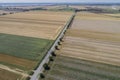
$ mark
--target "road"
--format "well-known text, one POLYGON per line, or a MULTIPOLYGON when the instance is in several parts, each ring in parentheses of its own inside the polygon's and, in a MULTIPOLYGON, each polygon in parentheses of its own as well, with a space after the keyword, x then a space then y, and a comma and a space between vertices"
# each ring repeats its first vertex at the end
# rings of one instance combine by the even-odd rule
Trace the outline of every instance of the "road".
POLYGON ((57 46, 59 41, 60 41, 60 38, 62 38, 64 34, 64 31, 65 33, 67 29, 70 25, 72 21, 75 16, 75 12, 71 17, 70 19, 66 24, 64 28, 59 35, 52 46, 49 50, 44 58, 38 67, 34 72, 35 73, 31 76, 30 80, 39 80, 40 74, 41 73, 42 73, 44 69, 43 66, 45 63, 49 61, 49 58, 51 54, 55 49, 55 46, 57 46))

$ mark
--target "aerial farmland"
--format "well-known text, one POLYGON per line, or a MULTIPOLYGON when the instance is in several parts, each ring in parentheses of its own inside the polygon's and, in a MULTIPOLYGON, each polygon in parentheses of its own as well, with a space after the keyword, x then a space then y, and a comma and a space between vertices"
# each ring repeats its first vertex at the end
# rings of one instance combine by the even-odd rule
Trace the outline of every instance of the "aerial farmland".
POLYGON ((46 54, 46 53, 62 30, 67 22, 70 18, 73 13, 71 12, 60 12, 42 11, 31 11, 27 12, 23 12, 12 14, 7 15, 3 16, 0 16, 0 80, 25 80, 29 75, 36 67, 39 64, 46 54), (10 76, 12 77, 8 77, 8 75, 10 76))
POLYGON ((53 4, 21 3, 19 4, 13 3, 7 4, 0 4, 0 43, 0 80, 120 80, 120 23, 120 11, 119 6, 97 5, 93 5, 63 4, 59 4, 61 5, 53 4))
POLYGON ((99 14, 88 12, 77 12, 75 17, 71 26, 67 31, 64 37, 64 41, 62 46, 61 44, 61 50, 57 52, 57 56, 58 55, 52 65, 52 69, 50 71, 46 72, 47 74, 46 79, 44 80, 120 80, 120 26, 120 18, 111 16, 108 16, 108 14, 99 14))

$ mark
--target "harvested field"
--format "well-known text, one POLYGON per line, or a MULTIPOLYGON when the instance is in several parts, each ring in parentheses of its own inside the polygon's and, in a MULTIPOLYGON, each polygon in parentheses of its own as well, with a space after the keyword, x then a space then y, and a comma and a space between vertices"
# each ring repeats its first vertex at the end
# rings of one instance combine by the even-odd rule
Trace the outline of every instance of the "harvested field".
POLYGON ((61 22, 62 21, 67 22, 65 21, 69 20, 70 15, 72 15, 72 11, 71 13, 69 12, 59 12, 45 11, 32 11, 28 12, 24 12, 23 14, 23 12, 15 14, 7 15, 1 18, 10 18, 21 19, 19 20, 23 19, 36 20, 43 20, 52 21, 56 21, 61 22))
POLYGON ((83 19, 88 20, 100 20, 103 21, 101 20, 112 21, 120 21, 120 18, 118 18, 110 16, 106 16, 107 14, 106 15, 102 14, 98 14, 87 12, 79 12, 81 13, 77 13, 77 15, 76 19, 78 19, 82 20, 80 19, 85 20, 83 19))
POLYGON ((116 14, 104 14, 104 15, 117 18, 120 18, 120 13, 116 14))
POLYGON ((60 12, 55 12, 45 11, 47 12, 43 11, 33 11, 31 12, 24 12, 13 14, 2 16, 0 18, 0 33, 3 33, 16 35, 25 36, 38 38, 42 38, 55 40, 57 36, 63 28, 65 24, 69 19, 72 14, 73 13, 63 12, 64 13, 60 12))
POLYGON ((120 48, 119 44, 113 42, 113 43, 103 41, 99 41, 88 39, 83 38, 71 37, 66 37, 66 41, 68 42, 65 42, 63 47, 65 47, 61 50, 61 54, 64 55, 72 57, 75 57, 81 59, 89 60, 97 62, 107 63, 110 64, 117 65, 119 66, 120 65, 119 61, 120 62, 119 58, 120 56, 120 51, 119 47, 120 48))
POLYGON ((113 16, 120 17, 120 13, 116 13, 118 14, 107 14, 105 15, 113 16))
POLYGON ((16 80, 21 78, 22 76, 8 71, 1 69, 0 70, 0 80, 16 80))
POLYGON ((56 39, 57 36, 63 28, 63 25, 56 25, 42 24, 35 24, 29 23, 31 24, 27 23, 13 22, 3 22, 1 21, 0 23, 1 27, 0 25, 1 30, 0 28, 0 33, 4 33, 16 35, 25 36, 38 38, 51 39, 53 40, 56 39))
POLYGON ((85 30, 99 32, 112 33, 116 33, 120 34, 119 31, 120 33, 119 29, 120 31, 120 27, 117 27, 120 25, 120 21, 116 21, 112 20, 114 21, 110 20, 112 21, 102 20, 90 20, 80 19, 76 19, 73 24, 75 27, 72 27, 72 29, 76 29, 85 30))
POLYGON ((77 13, 75 20, 73 22, 72 26, 68 30, 66 33, 62 47, 62 49, 60 50, 56 59, 52 66, 52 68, 48 73, 46 79, 47 80, 120 80, 120 30, 119 26, 120 26, 118 19, 113 18, 103 15, 95 14, 86 12, 84 15, 80 15, 84 13, 77 13))
MULTIPOLYGON (((116 29, 116 33, 115 32, 115 31, 111 31, 114 32, 114 33, 108 33, 107 34, 108 28, 106 32, 100 31, 102 32, 98 32, 97 30, 100 30, 96 28, 96 30, 97 31, 93 30, 95 31, 91 30, 80 29, 82 30, 74 29, 72 29, 68 30, 69 35, 68 33, 67 36, 79 37, 92 39, 96 40, 100 40, 108 42, 107 41, 115 42, 119 42, 116 44, 119 44, 120 39, 119 34, 120 36, 119 31, 118 33, 117 31, 118 31, 120 30, 118 29, 119 30, 116 29)), ((111 28, 111 30, 112 30, 112 29, 111 28)), ((110 31, 110 30, 109 29, 109 31, 110 31)))
MULTIPOLYGON (((91 19, 91 18, 89 18, 90 15, 93 16, 95 15, 97 18, 102 18, 101 14, 95 14, 93 15, 92 13, 86 13, 85 12, 86 16, 79 15, 82 13, 78 13, 76 17, 70 30, 68 30, 68 33, 66 37, 65 38, 66 41, 63 49, 61 53, 66 54, 64 55, 69 55, 71 52, 71 56, 78 57, 81 59, 91 60, 93 61, 100 62, 108 64, 116 65, 120 66, 120 59, 119 61, 120 53, 120 30, 119 25, 120 25, 119 21, 111 20, 112 21, 104 20, 100 20, 96 19, 94 20, 83 19, 85 17, 86 19, 88 14, 88 18, 91 19), (77 18, 79 17, 83 17, 83 18, 77 18)), ((108 19, 112 17, 107 18, 106 16, 106 19, 108 19)), ((94 19, 94 17, 92 18, 93 19, 94 19)))
POLYGON ((45 80, 119 80, 120 78, 119 73, 120 75, 120 67, 108 65, 94 62, 89 61, 75 58, 65 56, 61 56, 61 55, 57 57, 55 61, 55 63, 53 63, 51 70, 47 73, 46 78, 45 80))

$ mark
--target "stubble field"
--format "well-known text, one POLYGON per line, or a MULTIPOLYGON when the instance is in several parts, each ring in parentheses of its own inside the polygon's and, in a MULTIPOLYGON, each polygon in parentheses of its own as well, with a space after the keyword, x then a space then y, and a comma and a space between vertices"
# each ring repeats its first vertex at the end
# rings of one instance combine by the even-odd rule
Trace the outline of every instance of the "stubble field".
POLYGON ((54 40, 57 36, 59 33, 63 28, 66 22, 71 17, 69 16, 73 13, 70 13, 64 12, 64 14, 61 12, 46 12, 32 11, 34 12, 30 12, 20 13, 14 14, 3 16, 0 18, 0 25, 1 23, 0 29, 1 27, 0 32, 2 33, 6 33, 15 35, 26 36, 40 38, 50 39, 54 40))
POLYGON ((67 35, 66 40, 71 44, 69 49, 69 46, 65 45, 67 50, 67 51, 72 50, 71 53, 74 52, 74 49, 72 49, 73 45, 72 47, 71 45, 75 44, 76 46, 79 42, 78 50, 79 49, 77 53, 81 56, 78 57, 89 59, 87 60, 91 59, 100 62, 117 65, 119 66, 119 55, 120 49, 119 51, 120 45, 120 29, 119 25, 120 25, 119 21, 120 19, 114 19, 111 17, 106 18, 106 20, 99 20, 105 15, 98 14, 88 13, 84 13, 86 14, 84 15, 80 13, 77 13, 77 15, 70 30, 68 30, 68 37, 67 35), (94 19, 94 15, 96 20, 92 20, 93 19, 94 19), (91 20, 90 16, 90 14, 92 18, 91 20), (107 19, 112 18, 109 20, 107 19), (87 16, 88 15, 88 18, 87 16), (93 56, 90 56, 91 55, 93 56))
POLYGON ((119 19, 117 18, 110 17, 103 15, 99 14, 95 14, 86 12, 83 13, 79 12, 81 13, 77 13, 72 25, 70 29, 68 29, 68 30, 65 37, 64 36, 64 41, 62 47, 63 48, 59 51, 58 56, 52 66, 52 69, 48 73, 46 79, 47 80, 119 80, 120 78, 120 58, 119 60, 120 54, 120 30, 119 25, 120 27, 119 19))

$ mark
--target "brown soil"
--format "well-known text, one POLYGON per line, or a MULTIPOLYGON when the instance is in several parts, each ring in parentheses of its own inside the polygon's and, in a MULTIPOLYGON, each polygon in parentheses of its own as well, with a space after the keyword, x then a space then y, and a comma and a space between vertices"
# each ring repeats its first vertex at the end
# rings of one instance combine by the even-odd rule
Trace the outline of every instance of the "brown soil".
POLYGON ((13 65, 22 66, 20 67, 25 67, 27 69, 32 69, 36 63, 36 62, 24 59, 19 58, 12 56, 1 54, 0 55, 0 62, 7 63, 12 63, 13 65))
POLYGON ((7 71, 2 69, 1 69, 0 70, 0 80, 14 80, 21 79, 19 78, 23 76, 7 71))

